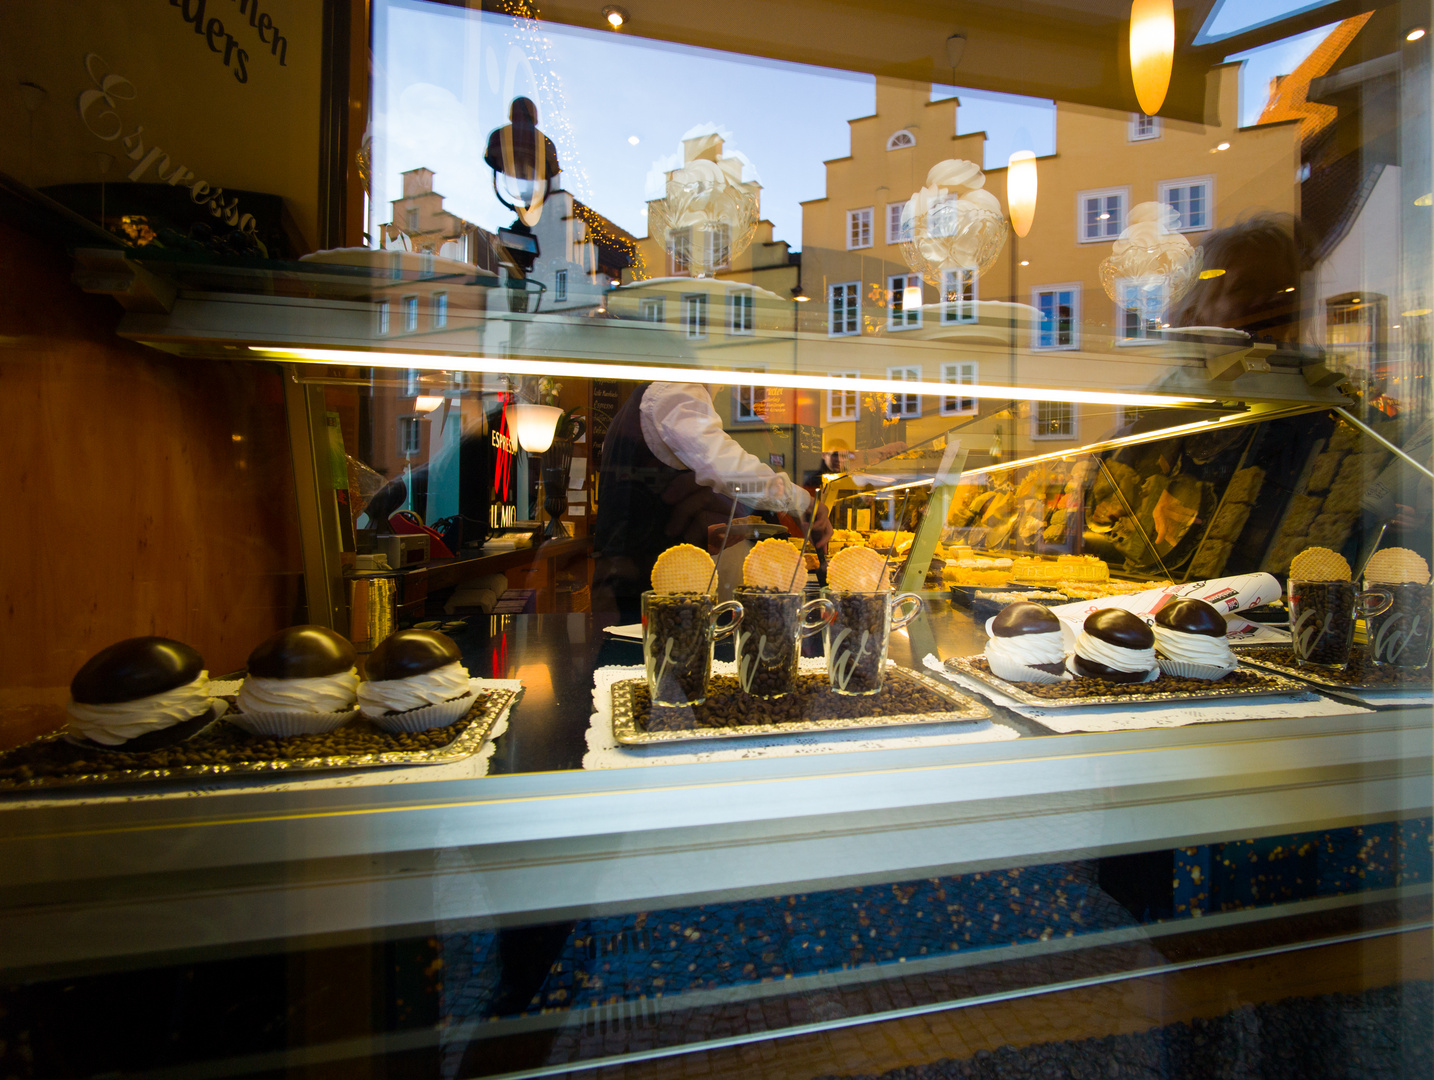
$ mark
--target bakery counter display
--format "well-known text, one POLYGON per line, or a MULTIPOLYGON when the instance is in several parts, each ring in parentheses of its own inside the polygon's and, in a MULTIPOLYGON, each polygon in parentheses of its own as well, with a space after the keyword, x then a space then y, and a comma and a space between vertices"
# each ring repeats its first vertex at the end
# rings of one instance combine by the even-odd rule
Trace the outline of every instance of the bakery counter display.
POLYGON ((264 774, 292 774, 454 763, 478 753, 518 695, 513 686, 470 678, 453 640, 436 631, 404 630, 387 637, 360 665, 352 643, 334 631, 320 626, 293 626, 274 635, 253 649, 245 671, 230 679, 211 679, 198 652, 181 642, 157 636, 130 638, 102 649, 82 666, 72 681, 66 728, 0 754, 0 790, 30 790, 264 774))

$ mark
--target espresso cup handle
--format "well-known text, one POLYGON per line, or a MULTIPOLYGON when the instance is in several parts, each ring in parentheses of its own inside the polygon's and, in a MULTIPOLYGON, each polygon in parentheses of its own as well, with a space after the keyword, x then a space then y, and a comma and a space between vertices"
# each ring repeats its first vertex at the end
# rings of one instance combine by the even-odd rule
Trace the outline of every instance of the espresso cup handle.
POLYGON ((1380 590, 1368 590, 1356 595, 1354 607, 1359 617, 1367 619, 1380 615, 1387 610, 1393 604, 1393 594, 1380 590))
POLYGON ((744 609, 740 602, 732 600, 718 604, 714 607, 709 615, 711 636, 715 639, 721 638, 733 632, 742 621, 744 614, 744 609), (724 613, 731 613, 733 617, 728 623, 719 626, 718 621, 724 613))
POLYGON ((836 608, 831 600, 824 598, 818 598, 804 604, 801 608, 799 614, 801 636, 805 637, 823 628, 834 620, 836 616, 836 608), (815 622, 810 621, 811 616, 815 614, 817 618, 815 622))
POLYGON ((917 594, 908 592, 895 595, 892 599, 893 615, 891 627, 893 631, 902 628, 919 615, 924 605, 923 599, 917 594), (909 604, 911 609, 904 614, 900 613, 899 609, 909 604))

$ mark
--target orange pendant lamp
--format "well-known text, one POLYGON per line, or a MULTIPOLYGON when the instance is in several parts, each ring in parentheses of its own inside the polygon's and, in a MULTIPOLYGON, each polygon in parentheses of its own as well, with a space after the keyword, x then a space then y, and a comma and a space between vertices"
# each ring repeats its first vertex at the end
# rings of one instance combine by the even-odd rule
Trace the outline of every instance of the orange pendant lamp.
POLYGON ((1133 83, 1141 111, 1147 115, 1156 115, 1163 104, 1169 86, 1173 64, 1174 44, 1174 23, 1173 0, 1133 0, 1131 8, 1129 48, 1133 83))
POLYGON ((1008 163, 1007 182, 1007 199, 1012 228, 1018 237, 1024 238, 1029 232, 1033 222, 1037 196, 1037 166, 1035 154, 1027 149, 1011 153, 1008 163))

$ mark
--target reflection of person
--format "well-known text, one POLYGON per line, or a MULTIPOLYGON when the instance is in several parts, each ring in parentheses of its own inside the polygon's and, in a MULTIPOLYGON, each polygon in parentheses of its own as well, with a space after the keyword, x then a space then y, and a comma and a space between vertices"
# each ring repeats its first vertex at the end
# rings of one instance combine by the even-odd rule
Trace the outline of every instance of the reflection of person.
POLYGON ((1204 275, 1170 313, 1171 326, 1221 327, 1242 330, 1259 340, 1295 343, 1300 335, 1300 277, 1306 261, 1300 226, 1297 219, 1260 214, 1213 233, 1202 242, 1204 275))
POLYGON ((541 179, 550 181, 560 170, 556 149, 552 141, 537 129, 537 106, 527 97, 517 97, 510 104, 510 123, 494 130, 490 135, 484 158, 485 164, 496 171, 526 181, 541 179), (539 143, 543 149, 539 160, 539 143))
POLYGON ((651 383, 640 386, 615 416, 603 443, 595 537, 595 589, 608 592, 623 613, 633 614, 642 592, 649 588, 652 567, 661 552, 683 541, 707 549, 709 526, 724 524, 732 513, 732 500, 741 484, 741 502, 752 509, 789 514, 799 519, 813 512, 812 545, 823 547, 832 532, 824 507, 785 474, 777 472, 744 449, 724 431, 706 386, 692 383, 651 383), (745 493, 760 488, 759 496, 745 493))

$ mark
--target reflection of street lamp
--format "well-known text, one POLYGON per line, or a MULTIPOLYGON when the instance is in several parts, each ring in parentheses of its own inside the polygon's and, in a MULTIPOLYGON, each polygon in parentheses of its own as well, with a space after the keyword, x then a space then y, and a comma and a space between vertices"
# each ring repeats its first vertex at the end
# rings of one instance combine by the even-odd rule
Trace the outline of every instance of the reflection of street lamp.
POLYGON ((517 219, 510 228, 498 230, 498 239, 524 274, 530 271, 541 250, 531 229, 540 221, 544 201, 551 190, 555 190, 560 167, 554 143, 537 128, 537 108, 529 98, 517 97, 510 106, 510 123, 494 130, 490 135, 483 161, 492 169, 495 195, 504 206, 515 212, 517 219))

